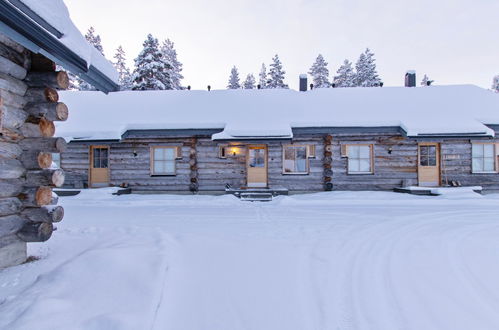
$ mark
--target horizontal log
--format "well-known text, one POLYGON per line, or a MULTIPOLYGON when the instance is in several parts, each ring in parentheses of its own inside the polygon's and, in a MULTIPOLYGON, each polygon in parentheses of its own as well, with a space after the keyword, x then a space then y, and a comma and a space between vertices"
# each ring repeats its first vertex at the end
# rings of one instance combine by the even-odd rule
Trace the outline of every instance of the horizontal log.
POLYGON ((44 118, 50 121, 63 121, 67 120, 68 116, 68 108, 64 103, 60 102, 45 102, 41 103, 28 103, 24 109, 30 117, 30 121, 38 120, 39 119, 44 118))
POLYGON ((23 181, 19 179, 9 179, 7 180, 0 180, 0 198, 9 197, 13 197, 17 196, 24 190, 23 181))
POLYGON ((35 222, 26 222, 22 227, 16 234, 18 238, 19 238, 25 242, 43 242, 48 240, 51 236, 53 232, 54 228, 52 223, 43 222, 39 223, 35 222))
POLYGON ((31 123, 26 123, 20 127, 21 133, 26 137, 36 137, 34 138, 43 137, 53 137, 55 133, 55 126, 53 122, 42 118, 37 124, 31 123))
POLYGON ((25 224, 26 220, 19 215, 10 215, 6 216, 0 217, 0 237, 3 237, 9 235, 14 234, 20 230, 25 224))
POLYGON ((56 64, 51 60, 40 54, 38 54, 32 53, 31 58, 31 67, 30 71, 37 72, 52 72, 56 70, 56 64))
POLYGON ((46 169, 50 167, 52 163, 52 155, 51 153, 36 151, 26 151, 21 155, 20 160, 26 169, 31 169, 29 170, 36 169, 34 170, 42 169, 46 169))
POLYGON ((22 154, 22 150, 20 146, 17 143, 7 142, 0 141, 0 157, 7 158, 17 158, 22 154))
POLYGON ((28 88, 28 86, 22 81, 3 73, 0 73, 0 89, 4 89, 8 91, 18 95, 23 96, 25 95, 28 88))
POLYGON ((29 188, 25 188, 23 192, 18 195, 18 197, 23 204, 24 207, 38 207, 50 204, 52 197, 52 190, 50 187, 42 186, 43 187, 29 188))
POLYGON ((15 179, 19 178, 23 175, 25 174, 26 170, 23 165, 19 160, 15 159, 1 159, 0 157, 0 179, 15 179))
POLYGON ((69 86, 69 78, 67 73, 63 71, 51 72, 39 72, 33 71, 35 72, 29 72, 26 77, 25 81, 29 87, 50 87, 55 89, 59 89, 66 90, 69 86))
POLYGON ((55 138, 26 138, 19 142, 19 146, 24 150, 37 150, 54 153, 61 153, 65 151, 67 147, 67 143, 64 139, 59 137, 55 138))
POLYGON ((25 187, 49 186, 61 187, 63 185, 65 177, 64 171, 60 169, 46 169, 42 170, 27 170, 25 177, 25 187))
POLYGON ((26 49, 21 45, 8 37, 4 34, 0 34, 0 44, 2 44, 5 46, 6 46, 11 49, 11 50, 20 54, 24 54, 26 51, 26 49))
POLYGON ((5 106, 12 106, 18 108, 23 108, 27 102, 24 97, 8 91, 6 90, 0 89, 0 98, 2 99, 4 107, 5 106))
POLYGON ((59 222, 63 219, 64 215, 64 208, 61 206, 45 206, 40 208, 27 208, 21 212, 21 216, 32 222, 46 222, 50 223, 55 222, 59 222))
POLYGON ((1 56, 5 58, 22 67, 25 67, 26 58, 26 54, 15 49, 14 45, 10 44, 10 45, 3 42, 0 42, 0 56, 1 56))
POLYGON ((52 192, 50 203, 47 205, 52 206, 54 206, 58 204, 59 197, 58 196, 56 193, 52 192))
POLYGON ((0 216, 3 216, 15 214, 19 213, 21 211, 22 205, 21 201, 16 197, 10 197, 6 198, 0 198, 0 216))
MULTIPOLYGON (((1 124, 2 124, 2 129, 9 129, 14 130, 20 128, 25 122, 28 117, 28 115, 23 109, 5 105, 3 105, 3 116, 1 124)), ((3 104, 3 99, 2 102, 3 104)))
POLYGON ((27 89, 25 97, 26 97, 27 102, 37 103, 44 102, 58 102, 59 100, 59 96, 58 91, 52 88, 47 87, 45 88, 31 88, 27 89))
POLYGON ((0 55, 0 72, 3 73, 7 74, 17 79, 22 80, 26 77, 27 73, 27 70, 23 67, 19 65, 0 55))

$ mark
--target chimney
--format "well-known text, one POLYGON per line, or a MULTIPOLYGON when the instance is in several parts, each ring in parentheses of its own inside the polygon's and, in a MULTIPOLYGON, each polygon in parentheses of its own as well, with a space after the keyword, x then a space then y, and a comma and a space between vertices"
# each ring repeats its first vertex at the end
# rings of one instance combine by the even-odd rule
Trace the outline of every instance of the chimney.
POLYGON ((405 87, 416 87, 416 71, 414 70, 408 70, 405 75, 405 87))
POLYGON ((307 75, 305 74, 300 74, 299 79, 299 91, 303 92, 307 91, 307 75))
POLYGON ((191 90, 191 86, 189 84, 187 87, 187 90, 191 90))
POLYGON ((208 91, 211 91, 211 86, 209 84, 207 87, 208 91))

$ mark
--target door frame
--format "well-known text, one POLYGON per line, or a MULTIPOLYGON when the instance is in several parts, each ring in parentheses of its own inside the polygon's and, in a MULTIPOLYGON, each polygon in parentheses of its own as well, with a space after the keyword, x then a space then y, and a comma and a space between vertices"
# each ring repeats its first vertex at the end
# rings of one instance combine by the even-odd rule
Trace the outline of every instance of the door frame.
MULTIPOLYGON (((89 148, 89 158, 88 179, 88 183, 89 187, 93 187, 92 177, 92 173, 94 157, 94 149, 99 148, 105 148, 108 150, 107 155, 107 183, 109 186, 110 178, 110 165, 109 161, 110 155, 110 146, 108 145, 90 145, 89 148)), ((102 182, 103 185, 106 182, 102 182)))
POLYGON ((249 188, 267 188, 268 186, 268 145, 264 144, 251 144, 246 146, 247 151, 246 152, 246 186, 249 188), (265 185, 260 187, 256 186, 250 187, 249 180, 249 171, 250 167, 249 164, 250 156, 249 158, 250 149, 253 149, 264 149, 265 151, 264 163, 265 179, 265 185))
POLYGON ((441 186, 442 182, 441 163, 441 156, 440 143, 436 142, 418 142, 417 149, 417 168, 418 182, 418 186, 422 185, 421 184, 421 171, 428 167, 435 167, 433 166, 422 166, 420 162, 421 156, 420 151, 420 147, 423 146, 435 146, 436 148, 436 169, 438 177, 437 178, 437 186, 441 186))

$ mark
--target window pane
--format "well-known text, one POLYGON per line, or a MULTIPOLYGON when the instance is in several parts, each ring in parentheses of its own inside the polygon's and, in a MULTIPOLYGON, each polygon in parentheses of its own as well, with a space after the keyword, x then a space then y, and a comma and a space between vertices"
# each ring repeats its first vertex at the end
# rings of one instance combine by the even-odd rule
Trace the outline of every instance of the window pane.
POLYGON ((359 146, 348 145, 348 157, 351 158, 358 158, 359 156, 359 146))
POLYGON ((169 174, 173 174, 175 171, 175 162, 173 161, 168 161, 164 162, 164 172, 169 174))
POLYGON ((305 172, 307 171, 306 164, 306 159, 298 159, 296 162, 296 171, 299 172, 305 172))
POLYGON ((285 147, 284 150, 284 156, 285 160, 293 160, 295 157, 294 149, 291 147, 285 147))
POLYGON ((486 157, 488 158, 484 158, 484 171, 494 171, 494 158, 492 158, 486 157))
POLYGON ((359 154, 360 158, 370 158, 370 147, 368 146, 359 146, 359 154))
POLYGON ((428 166, 429 162, 428 157, 427 155, 421 155, 420 158, 420 165, 423 166, 428 166))
POLYGON ((295 163, 294 160, 291 160, 285 159, 283 163, 284 172, 286 173, 290 173, 294 172, 295 163))
POLYGON ((307 156, 307 154, 306 147, 297 147, 296 150, 296 158, 301 160, 305 160, 307 156))
POLYGON ((164 160, 164 148, 153 148, 154 152, 153 156, 154 160, 164 160))
POLYGON ((475 157, 482 157, 483 155, 483 144, 472 144, 472 156, 475 157))
POLYGON ((264 157, 265 153, 264 149, 250 149, 249 152, 249 166, 252 167, 256 167, 261 168, 265 166, 265 161, 264 157))
POLYGON ((434 157, 435 159, 436 155, 436 147, 434 146, 429 146, 428 149, 428 153, 429 157, 434 157))
POLYGON ((370 166, 371 168, 370 160, 368 159, 360 159, 359 166, 359 171, 362 172, 370 172, 371 170, 370 166))
POLYGON ((484 171, 483 166, 483 159, 481 158, 473 158, 472 161, 472 168, 473 172, 479 172, 484 171))
POLYGON ((176 157, 176 148, 163 148, 164 152, 164 159, 167 160, 174 160, 176 157))
POLYGON ((93 151, 93 167, 95 168, 99 168, 100 166, 100 149, 94 148, 93 151))
POLYGON ((494 157, 494 145, 492 144, 485 144, 483 145, 484 149, 483 151, 484 157, 494 157))
POLYGON ((359 172, 360 168, 359 161, 356 159, 349 158, 348 161, 348 171, 351 172, 359 172))
POLYGON ((429 157, 428 160, 428 166, 436 166, 436 158, 434 157, 429 157))

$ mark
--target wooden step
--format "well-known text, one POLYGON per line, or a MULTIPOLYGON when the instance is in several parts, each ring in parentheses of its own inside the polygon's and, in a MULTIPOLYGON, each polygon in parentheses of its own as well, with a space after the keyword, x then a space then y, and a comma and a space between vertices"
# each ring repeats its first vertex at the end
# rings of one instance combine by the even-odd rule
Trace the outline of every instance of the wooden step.
POLYGON ((243 201, 271 201, 273 197, 271 192, 242 192, 239 197, 243 201))

